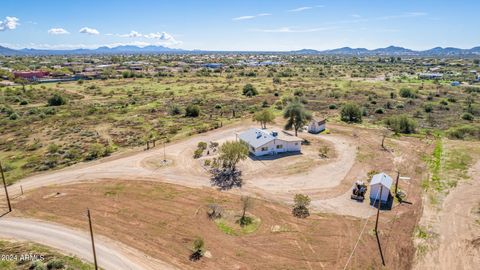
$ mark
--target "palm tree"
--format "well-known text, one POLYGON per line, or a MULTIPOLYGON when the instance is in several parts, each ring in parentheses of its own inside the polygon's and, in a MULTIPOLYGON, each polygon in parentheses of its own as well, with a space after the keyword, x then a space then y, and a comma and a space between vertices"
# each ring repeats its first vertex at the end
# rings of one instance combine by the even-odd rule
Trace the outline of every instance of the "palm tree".
POLYGON ((303 126, 308 123, 308 121, 312 119, 311 113, 307 111, 302 103, 298 101, 294 101, 290 103, 289 103, 287 107, 285 108, 283 116, 287 121, 286 126, 285 124, 285 129, 292 129, 292 127, 295 131, 295 136, 297 136, 298 130, 303 126))

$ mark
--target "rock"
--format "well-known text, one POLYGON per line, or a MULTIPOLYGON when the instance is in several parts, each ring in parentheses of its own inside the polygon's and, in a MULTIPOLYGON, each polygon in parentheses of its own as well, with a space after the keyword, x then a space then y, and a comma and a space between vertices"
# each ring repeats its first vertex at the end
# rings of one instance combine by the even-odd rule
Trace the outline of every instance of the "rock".
POLYGON ((212 259, 212 255, 211 252, 207 250, 208 251, 204 251, 206 252, 202 255, 205 257, 210 259, 211 257, 212 259))

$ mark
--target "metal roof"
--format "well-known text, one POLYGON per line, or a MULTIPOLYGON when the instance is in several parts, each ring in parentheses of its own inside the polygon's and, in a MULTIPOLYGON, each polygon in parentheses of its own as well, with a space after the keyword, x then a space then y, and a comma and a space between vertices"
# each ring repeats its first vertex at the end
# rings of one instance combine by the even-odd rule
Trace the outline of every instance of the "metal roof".
POLYGON ((391 177, 384 173, 380 173, 375 175, 374 175, 371 180, 370 185, 371 186, 378 184, 380 184, 384 186, 389 189, 390 189, 393 181, 391 177))
POLYGON ((238 133, 238 138, 246 142, 251 146, 255 148, 257 148, 275 139, 276 138, 269 133, 267 131, 255 128, 251 128, 239 134, 238 133))

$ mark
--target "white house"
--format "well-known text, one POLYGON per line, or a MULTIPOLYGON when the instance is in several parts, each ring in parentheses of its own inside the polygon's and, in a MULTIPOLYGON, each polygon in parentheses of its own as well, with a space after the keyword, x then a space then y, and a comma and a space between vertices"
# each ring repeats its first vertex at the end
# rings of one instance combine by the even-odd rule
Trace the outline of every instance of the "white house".
POLYGON ((238 139, 248 144, 249 148, 249 152, 256 156, 273 155, 278 153, 291 152, 300 152, 302 139, 298 138, 298 137, 272 131, 261 129, 251 128, 243 132, 236 134, 238 139))
POLYGON ((326 122, 327 121, 323 120, 312 119, 308 126, 308 132, 311 133, 315 133, 313 134, 319 133, 325 130, 326 128, 326 122))
POLYGON ((393 181, 391 177, 384 173, 380 173, 373 176, 370 182, 370 198, 372 201, 381 199, 380 200, 383 202, 387 202, 390 194, 390 189, 392 185, 393 181), (380 191, 382 185, 383 187, 381 197, 380 196, 380 191))

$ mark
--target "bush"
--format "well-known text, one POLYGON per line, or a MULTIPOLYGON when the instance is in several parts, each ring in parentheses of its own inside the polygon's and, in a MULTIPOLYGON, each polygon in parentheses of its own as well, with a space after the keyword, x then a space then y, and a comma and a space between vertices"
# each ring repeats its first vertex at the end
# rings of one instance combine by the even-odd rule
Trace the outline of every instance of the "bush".
POLYGON ((341 120, 345 122, 350 122, 358 123, 362 122, 362 111, 360 107, 357 104, 353 103, 347 103, 342 107, 341 114, 341 120))
POLYGON ((377 108, 375 111, 375 113, 379 114, 383 114, 384 113, 384 109, 382 108, 377 108))
POLYGON ((433 111, 433 105, 430 103, 426 103, 425 105, 424 103, 424 108, 425 112, 429 113, 433 111))
POLYGON ((458 139, 463 140, 469 138, 480 139, 480 127, 478 126, 466 125, 465 125, 457 127, 451 128, 447 131, 447 136, 451 139, 458 139))
POLYGON ((401 90, 400 88, 399 94, 401 97, 406 98, 416 98, 416 95, 414 91, 408 88, 402 88, 401 90))
POLYGON ((169 109, 169 114, 172 115, 177 115, 181 114, 181 108, 177 105, 176 104, 172 105, 169 109))
POLYGON ((243 95, 250 97, 257 95, 258 95, 258 91, 256 89, 252 84, 246 84, 243 88, 243 95))
POLYGON ((207 143, 205 142, 200 142, 197 144, 197 148, 200 149, 205 150, 207 147, 207 143))
POLYGON ((329 110, 330 109, 332 110, 337 109, 337 105, 335 104, 330 104, 329 106, 329 110))
POLYGON ((60 106, 66 104, 66 99, 61 95, 57 93, 55 93, 52 97, 48 99, 48 106, 60 106))
POLYGON ((186 109, 185 116, 190 117, 198 117, 200 113, 200 109, 198 105, 189 104, 186 109))
POLYGON ((194 156, 192 156, 196 159, 200 158, 202 155, 204 150, 200 148, 197 148, 194 152, 194 156))
POLYGON ((416 121, 412 119, 405 115, 395 115, 397 116, 392 116, 386 119, 385 122, 386 126, 388 127, 396 133, 401 133, 408 134, 415 133, 415 128, 416 130, 417 125, 416 121))
POLYGON ((474 116, 472 114, 468 113, 465 113, 461 116, 463 120, 472 121, 474 120, 474 116))

